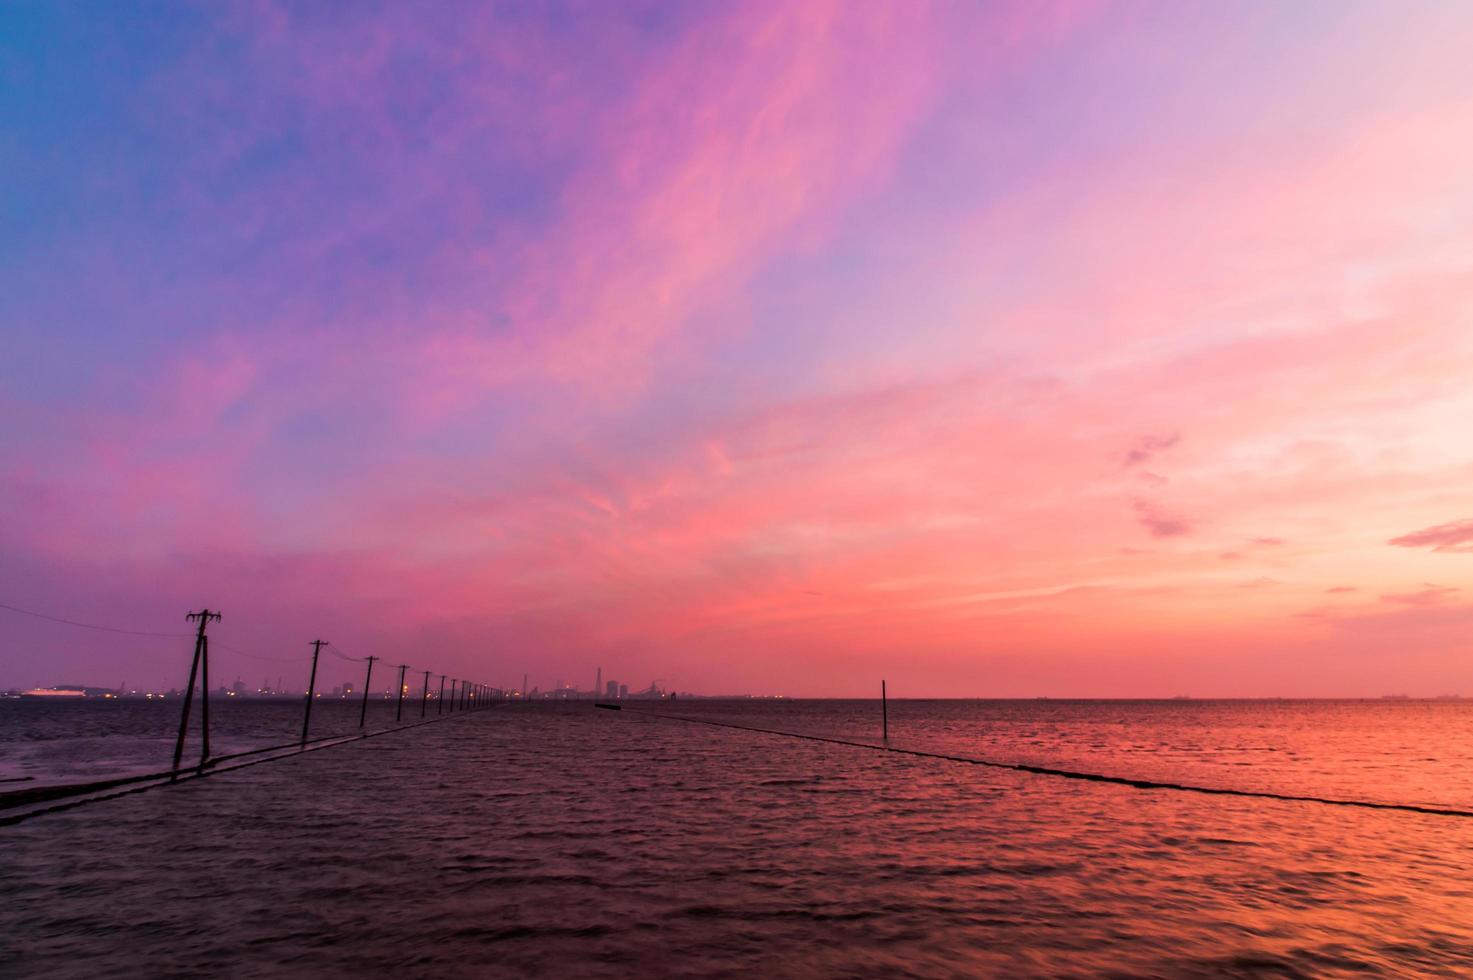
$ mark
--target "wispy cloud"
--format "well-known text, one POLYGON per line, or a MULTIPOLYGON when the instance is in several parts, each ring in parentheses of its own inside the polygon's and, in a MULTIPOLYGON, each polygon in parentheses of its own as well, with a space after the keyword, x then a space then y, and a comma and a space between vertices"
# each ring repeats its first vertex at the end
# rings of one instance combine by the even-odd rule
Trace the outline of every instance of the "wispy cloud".
POLYGON ((1448 599, 1461 590, 1457 587, 1443 586, 1432 583, 1425 583, 1422 589, 1410 592, 1384 594, 1379 597, 1382 602, 1399 605, 1414 606, 1436 605, 1448 599))
POLYGON ((1142 498, 1137 498, 1132 502, 1139 523, 1157 538, 1168 538, 1188 534, 1191 530, 1191 526, 1186 520, 1165 511, 1158 503, 1142 498))
POLYGON ((1473 519, 1464 519, 1430 527, 1391 539, 1388 543, 1395 546, 1411 548, 1427 548, 1439 552, 1473 552, 1473 519))
POLYGON ((1128 468, 1145 464, 1161 453, 1177 444, 1180 440, 1179 432, 1166 435, 1145 435, 1136 440, 1135 444, 1124 454, 1123 465, 1128 468))

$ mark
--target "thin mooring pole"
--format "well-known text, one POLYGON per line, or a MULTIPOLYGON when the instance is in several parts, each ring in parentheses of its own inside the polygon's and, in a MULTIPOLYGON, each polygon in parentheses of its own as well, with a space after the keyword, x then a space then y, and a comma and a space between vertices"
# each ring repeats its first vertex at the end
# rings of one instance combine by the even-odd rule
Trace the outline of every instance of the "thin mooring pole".
POLYGON ((370 656, 366 658, 367 660, 367 673, 364 688, 364 693, 360 717, 360 729, 365 726, 366 716, 366 711, 370 690, 371 676, 373 664, 377 657, 370 656))
POLYGON ((888 745, 888 710, 887 701, 886 682, 882 678, 882 712, 883 740, 888 745))
POLYGON ((308 738, 310 719, 315 689, 315 676, 321 647, 325 641, 315 640, 313 643, 314 649, 304 716, 304 722, 301 741, 304 746, 308 738))
POLYGON ((207 608, 198 613, 188 613, 186 620, 198 620, 199 624, 196 639, 196 643, 182 709, 180 727, 173 762, 173 768, 176 773, 180 767, 195 684, 201 660, 206 626, 211 619, 219 619, 219 613, 211 613, 207 608))
POLYGON ((422 700, 422 707, 421 718, 425 717, 427 709, 428 681, 431 672, 427 670, 424 673, 424 684, 422 700))
POLYGON ((397 690, 396 723, 402 721, 402 711, 403 697, 405 686, 403 682, 407 665, 397 665, 400 670, 399 680, 397 690))
POLYGON ((440 676, 439 694, 437 696, 437 715, 441 715, 444 702, 444 688, 446 675, 442 674, 440 676))

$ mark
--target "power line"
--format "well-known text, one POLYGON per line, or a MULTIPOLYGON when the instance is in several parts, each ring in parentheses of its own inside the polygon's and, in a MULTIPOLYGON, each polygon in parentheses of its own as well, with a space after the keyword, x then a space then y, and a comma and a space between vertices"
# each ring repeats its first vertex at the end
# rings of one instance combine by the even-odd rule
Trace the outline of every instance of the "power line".
POLYGON ((4 603, 0 603, 0 608, 13 612, 56 623, 77 627, 120 634, 166 638, 190 638, 194 634, 186 633, 168 633, 132 630, 88 623, 57 617, 18 607, 4 603))
POLYGON ((333 747, 432 724, 443 719, 432 719, 359 734, 325 736, 302 743, 295 742, 263 747, 212 758, 196 767, 66 786, 38 788, 40 794, 33 800, 21 794, 33 794, 37 791, 14 791, 14 802, 0 798, 0 810, 22 808, 70 796, 81 797, 13 814, 0 814, 0 826, 14 825, 44 814, 55 813, 194 779, 297 756, 304 753, 333 747), (259 755, 263 758, 221 766, 217 763, 259 755), (85 795, 124 786, 130 787, 104 795, 85 795))
POLYGON ((1156 790, 1310 803, 1330 806, 1408 812, 1438 816, 1473 818, 1473 810, 1431 805, 1324 797, 1260 790, 1203 786, 1083 772, 1019 763, 1011 763, 923 750, 902 748, 835 737, 784 731, 701 718, 669 714, 660 711, 640 709, 631 711, 634 716, 711 726, 780 737, 825 743, 918 758, 958 763, 1037 775, 1123 786, 1143 790, 1156 790))
POLYGON ((346 662, 359 663, 363 662, 364 658, 360 658, 349 656, 334 644, 325 644, 324 647, 328 653, 346 662))
POLYGON ((293 658, 271 657, 255 654, 226 644, 215 639, 213 641, 214 645, 241 656, 256 660, 281 663, 302 663, 304 659, 299 657, 293 658))

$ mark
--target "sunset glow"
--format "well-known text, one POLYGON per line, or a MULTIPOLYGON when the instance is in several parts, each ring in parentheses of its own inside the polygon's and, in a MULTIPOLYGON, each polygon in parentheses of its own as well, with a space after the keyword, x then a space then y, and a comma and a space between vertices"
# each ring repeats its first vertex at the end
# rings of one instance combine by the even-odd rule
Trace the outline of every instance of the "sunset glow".
MULTIPOLYGON (((0 602, 140 631, 183 630, 186 609, 221 608, 220 643, 272 656, 302 656, 317 635, 354 650, 508 684, 606 674, 703 692, 871 695, 885 676, 898 697, 1473 694, 1473 5, 1456 4, 589 4, 554 13, 480 4, 297 6, 262 3, 185 8, 157 18, 123 7, 11 9, 0 64, 0 602)), ((62 632, 42 621, 8 620, 0 686, 137 678, 182 684, 188 641, 62 632)), ((222 672, 260 674, 222 648, 222 672)))

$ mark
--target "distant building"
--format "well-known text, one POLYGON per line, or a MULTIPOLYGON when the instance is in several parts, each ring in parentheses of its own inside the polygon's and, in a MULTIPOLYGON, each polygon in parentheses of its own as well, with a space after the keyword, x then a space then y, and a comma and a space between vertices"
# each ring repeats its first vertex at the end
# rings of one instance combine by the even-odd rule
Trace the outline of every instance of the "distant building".
POLYGON ((618 687, 618 699, 627 699, 629 696, 629 690, 627 684, 620 684, 618 687))
POLYGON ((605 696, 610 699, 616 699, 619 694, 619 686, 617 682, 613 680, 607 681, 605 696))

